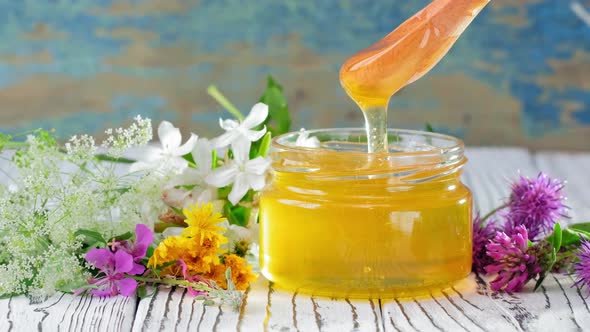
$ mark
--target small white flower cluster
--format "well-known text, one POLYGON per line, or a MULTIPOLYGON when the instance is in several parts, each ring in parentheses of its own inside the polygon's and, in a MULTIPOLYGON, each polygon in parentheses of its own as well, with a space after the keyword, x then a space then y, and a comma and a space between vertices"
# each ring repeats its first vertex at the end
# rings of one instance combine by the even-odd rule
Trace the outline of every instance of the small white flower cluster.
POLYGON ((107 154, 114 157, 121 157, 125 151, 130 148, 145 145, 152 140, 152 124, 150 119, 145 119, 138 115, 134 119, 134 123, 127 128, 107 129, 105 133, 107 137, 102 144, 102 147, 107 150, 107 154))
POLYGON ((78 161, 81 160, 86 160, 92 158, 96 152, 95 140, 92 136, 86 135, 75 135, 65 144, 66 152, 71 158, 78 161))
MULTIPOLYGON (((0 270, 0 295, 25 294, 40 300, 58 290, 69 291, 86 283, 85 268, 80 262, 81 240, 75 236, 75 232, 82 228, 98 231, 106 238, 132 230, 136 223, 153 224, 166 207, 161 198, 162 187, 172 178, 166 174, 151 172, 141 175, 121 174, 114 164, 99 162, 94 155, 97 150, 94 138, 86 135, 72 137, 65 146, 64 154, 49 132, 40 132, 27 137, 27 147, 16 151, 12 160, 18 172, 7 184, 9 189, 0 192, 0 270)), ((110 156, 121 156, 125 149, 145 144, 151 136, 151 120, 137 117, 131 127, 118 129, 104 143, 110 156)))

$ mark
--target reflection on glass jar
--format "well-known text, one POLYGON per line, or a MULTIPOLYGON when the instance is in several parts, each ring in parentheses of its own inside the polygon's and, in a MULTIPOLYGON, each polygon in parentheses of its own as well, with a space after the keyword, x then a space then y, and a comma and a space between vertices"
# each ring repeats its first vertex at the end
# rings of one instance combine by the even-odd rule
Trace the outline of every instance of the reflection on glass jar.
POLYGON ((366 136, 363 129, 330 129, 309 132, 311 137, 317 137, 321 143, 319 148, 296 147, 297 132, 275 138, 271 152, 274 170, 272 183, 263 192, 260 204, 260 254, 262 273, 279 287, 319 295, 342 297, 375 297, 411 295, 446 286, 469 275, 471 267, 471 217, 472 201, 470 191, 460 181, 461 169, 466 162, 461 141, 453 137, 437 134, 405 130, 389 130, 389 153, 372 154, 366 153, 366 136))

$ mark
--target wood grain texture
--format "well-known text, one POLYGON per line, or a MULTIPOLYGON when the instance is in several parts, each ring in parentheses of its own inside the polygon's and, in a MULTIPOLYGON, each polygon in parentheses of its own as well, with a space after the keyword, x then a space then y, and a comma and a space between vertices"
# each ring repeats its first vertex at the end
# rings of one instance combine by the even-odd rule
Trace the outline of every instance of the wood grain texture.
POLYGON ((129 331, 134 321, 137 302, 135 297, 129 297, 101 298, 89 296, 76 296, 68 294, 58 293, 48 299, 44 303, 32 304, 27 297, 21 296, 0 300, 0 331, 21 331, 25 332, 38 331, 129 331))
MULTIPOLYGON (((485 286, 489 280, 473 274, 456 285, 427 297, 392 300, 355 300, 322 298, 279 290, 262 277, 246 292, 244 304, 237 310, 220 305, 205 306, 181 289, 158 288, 153 296, 139 301, 133 298, 102 299, 58 294, 40 304, 31 304, 24 296, 0 301, 0 331, 31 331, 35 330, 88 331, 492 331, 577 331, 590 330, 590 302, 587 291, 571 286, 573 279, 566 275, 551 275, 537 292, 532 292, 532 285, 528 285, 523 293, 515 294, 494 293, 485 286)), ((469 161, 464 173, 464 180, 474 193, 476 207, 485 213, 500 204, 509 191, 509 182, 520 174, 534 176, 541 170, 553 176, 568 180, 567 191, 573 220, 590 220, 589 201, 585 194, 590 183, 590 154, 545 153, 531 154, 523 149, 477 148, 466 150, 469 161)))

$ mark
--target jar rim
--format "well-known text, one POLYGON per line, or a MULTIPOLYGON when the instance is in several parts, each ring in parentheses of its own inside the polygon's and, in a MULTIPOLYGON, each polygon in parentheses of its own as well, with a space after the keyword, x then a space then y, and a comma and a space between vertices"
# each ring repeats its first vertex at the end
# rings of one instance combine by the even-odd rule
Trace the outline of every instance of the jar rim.
POLYGON ((421 131, 402 129, 388 129, 388 138, 390 151, 381 153, 367 153, 366 132, 364 128, 335 128, 295 132, 284 134, 273 139, 271 151, 274 172, 307 174, 308 178, 323 179, 363 179, 396 178, 401 181, 417 183, 439 178, 458 172, 466 162, 463 143, 460 139, 447 135, 421 131), (318 140, 314 143, 320 147, 297 146, 297 141, 303 133, 304 138, 314 137, 318 140))
MULTIPOLYGON (((417 130, 388 128, 388 136, 405 138, 410 137, 417 138, 421 138, 431 146, 431 149, 426 150, 406 151, 393 151, 374 153, 370 155, 391 158, 402 158, 406 156, 435 157, 439 157, 445 155, 455 155, 454 159, 463 155, 464 149, 464 142, 459 138, 449 135, 431 132, 417 130)), ((272 143, 273 148, 285 151, 312 153, 336 153, 340 155, 360 156, 369 154, 365 151, 339 151, 322 147, 313 147, 299 146, 286 143, 295 141, 303 131, 293 131, 273 138, 272 143)), ((322 129, 305 130, 304 132, 313 137, 318 137, 318 134, 350 134, 354 133, 361 137, 366 137, 366 130, 363 128, 326 128, 322 129)))

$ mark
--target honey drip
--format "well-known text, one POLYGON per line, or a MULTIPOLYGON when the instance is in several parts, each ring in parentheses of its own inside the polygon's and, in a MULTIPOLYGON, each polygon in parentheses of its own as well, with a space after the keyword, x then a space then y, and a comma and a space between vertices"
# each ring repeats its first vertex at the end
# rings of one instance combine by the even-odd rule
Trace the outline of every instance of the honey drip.
POLYGON ((446 54, 471 22, 490 0, 434 0, 427 6, 410 18, 380 41, 350 57, 342 66, 340 72, 340 81, 345 91, 359 106, 365 115, 368 144, 368 151, 372 153, 388 151, 387 144, 387 106, 390 98, 403 87, 419 79, 432 69, 446 54))

